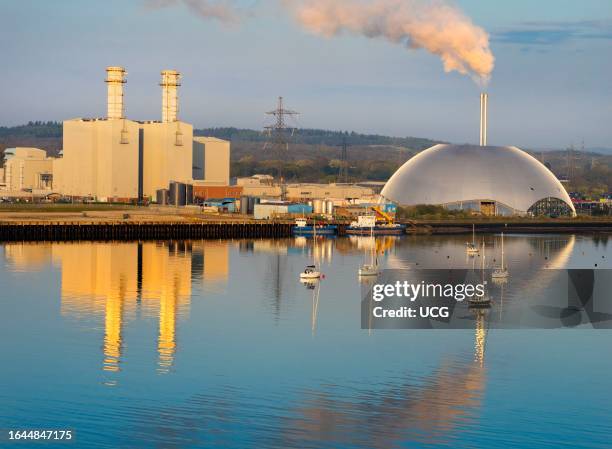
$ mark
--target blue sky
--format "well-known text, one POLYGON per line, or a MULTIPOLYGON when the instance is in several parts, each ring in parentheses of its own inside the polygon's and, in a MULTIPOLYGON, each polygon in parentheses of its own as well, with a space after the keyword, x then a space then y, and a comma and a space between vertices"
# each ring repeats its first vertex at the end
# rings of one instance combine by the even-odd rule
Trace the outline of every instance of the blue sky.
MULTIPOLYGON (((440 59, 421 50, 411 51, 384 41, 346 35, 331 40, 311 35, 275 6, 275 0, 243 0, 254 7, 252 17, 235 26, 200 18, 181 5, 157 9, 146 8, 144 0, 0 0, 0 39, 3 57, 0 125, 15 125, 31 120, 58 120, 82 116, 104 116, 105 108, 104 68, 109 64, 127 67, 126 114, 134 119, 159 119, 160 111, 159 70, 174 67, 185 75, 180 94, 180 117, 200 127, 235 126, 259 129, 268 123, 263 112, 273 108, 278 95, 284 95, 288 106, 301 112, 299 126, 407 136, 421 136, 457 142, 474 142, 478 139, 479 89, 468 77, 443 71, 440 59)), ((490 143, 534 148, 564 147, 584 140, 586 147, 612 147, 612 2, 608 0, 456 0, 456 4, 480 26, 488 30, 497 64, 490 85, 490 143)))

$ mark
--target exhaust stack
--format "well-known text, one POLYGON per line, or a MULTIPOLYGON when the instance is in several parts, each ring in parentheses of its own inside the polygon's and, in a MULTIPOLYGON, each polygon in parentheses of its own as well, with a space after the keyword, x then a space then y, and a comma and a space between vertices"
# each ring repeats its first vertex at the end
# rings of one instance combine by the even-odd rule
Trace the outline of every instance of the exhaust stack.
POLYGON ((480 146, 487 146, 487 126, 488 110, 488 93, 481 93, 480 98, 480 146))
POLYGON ((126 82, 125 76, 127 73, 123 67, 114 66, 106 68, 107 76, 105 81, 108 87, 107 102, 107 119, 120 119, 124 118, 123 86, 126 82))
POLYGON ((160 84, 162 88, 162 123, 177 122, 178 108, 178 87, 181 85, 180 80, 181 76, 180 73, 174 70, 165 70, 161 72, 162 78, 160 84))

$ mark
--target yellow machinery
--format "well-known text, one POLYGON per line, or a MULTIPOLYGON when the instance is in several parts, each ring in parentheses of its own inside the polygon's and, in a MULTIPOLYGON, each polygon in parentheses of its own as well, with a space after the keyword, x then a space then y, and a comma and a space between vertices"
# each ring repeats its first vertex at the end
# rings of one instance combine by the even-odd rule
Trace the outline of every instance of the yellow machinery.
POLYGON ((394 217, 393 217, 389 214, 385 212, 378 206, 372 206, 372 210, 376 213, 377 221, 385 221, 389 224, 393 224, 394 222, 394 217))

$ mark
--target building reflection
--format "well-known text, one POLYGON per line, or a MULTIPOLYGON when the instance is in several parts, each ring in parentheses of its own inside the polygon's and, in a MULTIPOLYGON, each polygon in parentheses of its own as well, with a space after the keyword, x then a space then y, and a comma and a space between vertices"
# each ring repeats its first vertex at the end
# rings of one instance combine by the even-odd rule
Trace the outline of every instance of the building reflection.
POLYGON ((175 353, 177 348, 176 337, 177 320, 179 316, 188 316, 191 297, 192 245, 188 242, 172 242, 168 243, 142 243, 142 301, 150 311, 151 308, 158 310, 159 322, 157 347, 158 355, 158 373, 168 373, 173 366, 175 353))
POLYGON ((51 258, 51 243, 25 243, 21 244, 8 244, 4 246, 4 258, 7 263, 9 271, 14 272, 27 272, 38 271, 49 265, 51 258))
POLYGON ((473 361, 466 360, 442 362, 437 370, 418 384, 412 381, 388 383, 381 390, 377 384, 372 390, 366 389, 347 399, 335 394, 335 388, 326 386, 324 391, 307 391, 299 406, 289 412, 292 417, 287 423, 286 430, 280 437, 279 445, 286 447, 307 447, 321 443, 335 447, 345 446, 386 448, 397 447, 403 441, 411 441, 426 444, 438 444, 449 441, 459 429, 466 428, 471 420, 477 419, 486 387, 485 353, 487 330, 487 311, 476 311, 473 361))
POLYGON ((64 316, 80 319, 101 319, 104 327, 102 370, 110 373, 120 371, 124 342, 124 327, 137 316, 158 317, 157 348, 157 371, 161 374, 171 372, 177 349, 177 326, 180 320, 188 317, 192 293, 192 283, 196 281, 213 289, 227 282, 229 274, 229 253, 232 242, 218 241, 181 242, 148 242, 144 243, 94 242, 32 244, 8 244, 4 246, 4 257, 12 271, 33 271, 52 262, 61 270, 61 298, 60 313, 64 316))

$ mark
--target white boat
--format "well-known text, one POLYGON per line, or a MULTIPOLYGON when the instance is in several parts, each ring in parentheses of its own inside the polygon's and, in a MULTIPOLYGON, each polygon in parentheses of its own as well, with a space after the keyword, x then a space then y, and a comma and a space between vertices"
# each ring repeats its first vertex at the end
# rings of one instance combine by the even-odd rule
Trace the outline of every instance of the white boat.
POLYGON ((501 267, 499 267, 494 270, 492 274, 492 279, 500 280, 509 278, 509 273, 507 268, 504 263, 504 235, 502 232, 501 237, 501 267))
POLYGON ((321 275, 321 274, 317 269, 315 265, 308 265, 300 275, 300 279, 303 280, 309 280, 320 279, 321 275))
POLYGON ((367 265, 362 265, 359 269, 359 276, 376 276, 380 273, 379 272, 378 266, 374 265, 370 265, 366 264, 367 265))
POLYGON ((370 262, 362 265, 358 270, 359 276, 376 276, 379 274, 379 270, 377 261, 377 257, 375 257, 375 252, 374 225, 372 225, 370 234, 371 240, 370 262))
MULTIPOLYGON (((469 308, 473 309, 476 308, 491 308, 491 300, 487 293, 485 288, 485 294, 480 297, 474 296, 468 300, 469 308)), ((483 239, 482 246, 481 263, 482 279, 483 285, 485 282, 485 244, 483 239)))
POLYGON ((466 243, 466 251, 468 255, 474 255, 479 253, 479 249, 475 241, 475 226, 473 223, 473 238, 471 243, 469 242, 466 243))
POLYGON ((316 265, 316 222, 314 222, 313 227, 313 264, 306 266, 304 270, 300 275, 300 280, 315 280, 321 278, 321 274, 316 265))

